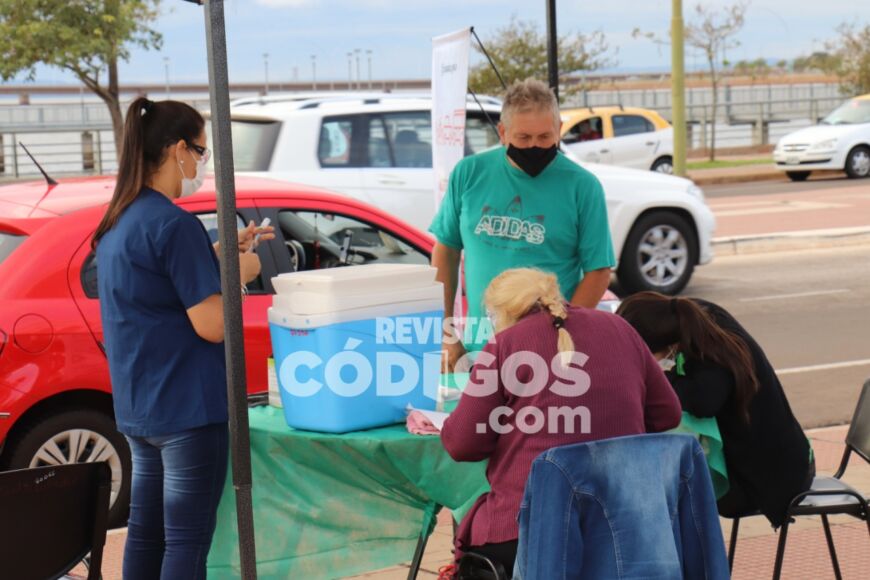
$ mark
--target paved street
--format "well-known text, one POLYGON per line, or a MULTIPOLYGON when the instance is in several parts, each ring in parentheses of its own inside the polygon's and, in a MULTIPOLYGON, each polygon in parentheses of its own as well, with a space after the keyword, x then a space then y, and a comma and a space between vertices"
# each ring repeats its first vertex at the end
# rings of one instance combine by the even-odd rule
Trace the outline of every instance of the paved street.
POLYGON ((704 191, 709 194, 708 204, 717 216, 716 237, 754 235, 811 230, 825 230, 835 228, 857 228, 870 226, 870 180, 857 180, 837 179, 794 184, 774 182, 723 186, 709 186, 704 191))
POLYGON ((805 428, 848 422, 862 382, 870 375, 870 269, 870 247, 858 247, 717 258, 712 264, 698 269, 684 295, 701 297, 720 304, 735 315, 764 348, 778 371, 799 420, 805 428))

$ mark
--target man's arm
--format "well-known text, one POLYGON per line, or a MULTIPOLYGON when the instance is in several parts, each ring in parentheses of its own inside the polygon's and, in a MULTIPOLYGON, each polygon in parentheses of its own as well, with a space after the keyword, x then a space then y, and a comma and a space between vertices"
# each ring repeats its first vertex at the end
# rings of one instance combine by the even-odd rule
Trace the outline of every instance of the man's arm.
POLYGON ((609 285, 611 277, 611 271, 609 267, 585 273, 584 277, 578 286, 571 300, 571 304, 582 307, 595 308, 603 296, 609 285))
MULTIPOLYGON (((444 288, 444 311, 445 319, 451 319, 454 315, 454 307, 458 283, 458 275, 461 256, 461 250, 436 242, 432 255, 432 266, 437 269, 436 280, 442 283, 444 288)), ((442 362, 443 372, 454 372, 458 360, 467 352, 453 324, 445 324, 442 345, 443 358, 442 362)))
POLYGON ((444 285, 444 309, 445 317, 452 317, 454 314, 454 306, 458 282, 458 273, 461 255, 461 251, 436 241, 432 255, 432 266, 437 269, 436 280, 444 285))

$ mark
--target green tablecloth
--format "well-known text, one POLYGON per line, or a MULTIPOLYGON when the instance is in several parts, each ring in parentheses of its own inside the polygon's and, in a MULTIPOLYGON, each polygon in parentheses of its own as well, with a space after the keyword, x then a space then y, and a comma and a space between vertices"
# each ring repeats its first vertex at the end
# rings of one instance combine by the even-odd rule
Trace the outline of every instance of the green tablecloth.
MULTIPOLYGON (((485 478, 485 463, 455 463, 445 452, 438 437, 410 435, 402 425, 337 435, 291 430, 286 424, 281 410, 266 406, 249 410, 257 567, 260 578, 337 578, 391 566, 411 559, 420 531, 431 519, 438 504, 450 508, 460 520, 477 497, 490 489, 485 478)), ((229 475, 218 511, 217 528, 208 561, 209 579, 237 579, 240 575, 234 493, 229 475)), ((729 489, 721 439, 715 419, 700 419, 685 413, 677 431, 696 434, 704 448, 717 498, 729 489)))
MULTIPOLYGON (((402 425, 338 435, 290 430, 280 409, 261 407, 249 410, 257 567, 260 578, 336 578, 386 567, 411 559, 421 529, 438 504, 463 514, 480 494, 486 492, 485 463, 455 463, 445 452, 438 437, 410 435, 402 425)), ((240 578, 234 491, 229 476, 218 511, 217 528, 208 561, 209 578, 240 578)))

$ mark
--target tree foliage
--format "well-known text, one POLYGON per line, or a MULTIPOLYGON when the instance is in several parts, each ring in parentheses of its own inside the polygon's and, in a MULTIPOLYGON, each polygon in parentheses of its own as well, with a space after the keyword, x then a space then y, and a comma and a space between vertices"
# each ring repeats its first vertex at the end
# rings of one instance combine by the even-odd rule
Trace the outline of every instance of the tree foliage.
POLYGON ((100 97, 107 105, 111 114, 115 132, 116 148, 120 146, 123 118, 120 111, 118 76, 118 62, 129 60, 131 48, 159 49, 162 43, 162 36, 149 26, 157 17, 160 0, 0 0, 0 75, 5 81, 22 74, 32 81, 35 77, 37 65, 42 64, 71 72, 90 90, 100 97))
POLYGON ((853 24, 845 23, 837 28, 839 36, 836 40, 829 42, 827 48, 834 53, 833 71, 839 76, 841 92, 845 95, 851 95, 870 93, 870 25, 861 28, 853 24))
POLYGON ((839 58, 835 55, 828 52, 820 51, 816 51, 809 55, 795 58, 792 63, 792 68, 796 73, 819 72, 827 74, 835 74, 839 66, 839 58))
MULTIPOLYGON (((534 22, 519 20, 514 15, 508 25, 498 30, 491 37, 481 40, 506 84, 532 77, 543 80, 548 78, 547 38, 534 22)), ((561 88, 567 78, 581 72, 590 72, 616 64, 614 54, 607 43, 605 36, 600 30, 586 34, 580 33, 559 36, 557 43, 560 84, 560 97, 565 97, 583 88, 574 84, 561 88)), ((503 92, 502 86, 488 61, 484 61, 470 69, 469 86, 473 92, 497 95, 503 92)), ((475 44, 476 51, 483 54, 479 46, 475 44)))

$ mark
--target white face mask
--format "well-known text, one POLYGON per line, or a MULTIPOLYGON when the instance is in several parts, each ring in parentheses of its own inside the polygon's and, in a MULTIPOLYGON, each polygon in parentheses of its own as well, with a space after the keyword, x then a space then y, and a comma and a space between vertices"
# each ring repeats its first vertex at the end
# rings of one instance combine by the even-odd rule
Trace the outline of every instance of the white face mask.
POLYGON ((676 365, 676 349, 672 348, 664 358, 658 360, 659 365, 663 371, 667 372, 673 369, 676 365))
POLYGON ((658 363, 664 372, 667 372, 673 369, 676 365, 675 359, 669 358, 664 358, 659 360, 658 359, 658 363))
POLYGON ((204 182, 207 162, 209 157, 208 150, 196 161, 196 172, 193 178, 185 177, 182 163, 179 159, 179 164, 182 174, 182 188, 180 197, 186 197, 191 195, 198 191, 204 182))

